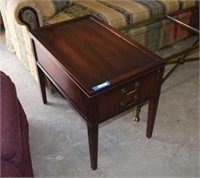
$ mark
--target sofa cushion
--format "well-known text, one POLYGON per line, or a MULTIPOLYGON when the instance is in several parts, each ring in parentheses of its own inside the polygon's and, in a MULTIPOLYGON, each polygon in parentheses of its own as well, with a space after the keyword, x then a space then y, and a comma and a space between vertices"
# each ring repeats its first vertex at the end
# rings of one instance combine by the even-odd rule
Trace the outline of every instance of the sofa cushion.
POLYGON ((47 20, 46 19, 45 25, 48 25, 60 22, 71 19, 71 18, 68 14, 63 11, 56 14, 56 15, 51 18, 47 20))
POLYGON ((119 29, 127 26, 128 25, 139 23, 147 20, 159 17, 162 17, 163 15, 173 13, 179 10, 180 6, 180 4, 178 0, 171 1, 167 0, 152 1, 140 0, 118 0, 120 1, 112 0, 100 0, 96 1, 74 1, 73 6, 69 7, 64 10, 71 18, 78 17, 85 15, 92 14, 112 26, 119 29))
POLYGON ((112 26, 116 28, 120 28, 126 26, 126 17, 121 13, 107 6, 100 2, 94 1, 74 1, 73 5, 69 7, 64 10, 71 18, 79 17, 85 15, 93 14, 93 15, 107 23, 112 26))
POLYGON ((196 0, 179 0, 180 11, 181 10, 183 10, 194 6, 199 3, 198 2, 197 0, 196 0))
POLYGON ((45 0, 41 1, 35 1, 35 2, 39 8, 40 10, 41 8, 41 12, 44 17, 44 19, 47 19, 53 16, 57 13, 61 11, 65 8, 71 5, 72 3, 72 1, 70 0, 50 0, 46 1, 45 0))
POLYGON ((45 7, 43 11, 46 17, 52 17, 45 19, 45 25, 46 25, 77 17, 92 14, 110 25, 118 29, 126 27, 128 25, 136 24, 142 22, 152 19, 162 17, 166 14, 172 14, 180 10, 185 9, 191 7, 195 5, 195 1, 191 0, 192 1, 184 0, 175 0, 171 1, 167 0, 149 1, 143 0, 102 0, 94 1, 96 0, 88 1, 74 1, 73 4, 69 1, 61 1, 63 0, 53 1, 48 1, 40 2, 40 7, 45 7), (45 9, 48 9, 46 13, 45 9), (70 7, 66 7, 70 5, 70 7))
POLYGON ((120 1, 104 0, 100 0, 100 2, 106 5, 111 8, 115 9, 115 10, 120 12, 125 16, 128 21, 127 23, 130 24, 134 24, 145 21, 146 20, 154 18, 161 17, 166 14, 173 13, 179 10, 179 5, 178 0, 171 1, 167 0, 152 1, 140 0, 134 0, 136 1, 130 0, 120 1))

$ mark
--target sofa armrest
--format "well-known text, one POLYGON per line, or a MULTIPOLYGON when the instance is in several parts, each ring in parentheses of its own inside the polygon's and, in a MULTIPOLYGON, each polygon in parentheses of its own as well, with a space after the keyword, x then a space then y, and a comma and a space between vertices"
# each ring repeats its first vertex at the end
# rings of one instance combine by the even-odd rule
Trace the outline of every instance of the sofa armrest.
POLYGON ((71 0, 60 0, 54 1, 48 0, 44 1, 32 0, 10 0, 8 3, 7 8, 12 19, 15 19, 16 22, 21 25, 25 25, 32 29, 41 26, 43 26, 44 21, 45 21, 53 16, 57 13, 61 11, 65 8, 72 5, 71 4, 74 2, 71 0))
POLYGON ((17 168, 12 164, 8 161, 5 161, 5 160, 1 158, 1 169, 0 176, 3 177, 22 177, 22 176, 17 168))
POLYGON ((1 71, 0 72, 0 81, 1 79, 0 92, 1 90, 0 96, 1 100, 0 101, 0 122, 1 142, 0 146, 1 156, 1 170, 0 177, 33 177, 33 172, 30 154, 29 141, 29 132, 27 119, 23 108, 17 96, 15 85, 10 78, 10 77, 1 71))
POLYGON ((17 96, 16 89, 14 84, 8 76, 4 73, 0 71, 1 85, 1 100, 0 102, 1 106, 0 110, 1 120, 1 129, 0 127, 1 133, 1 157, 5 160, 9 160, 13 158, 19 150, 20 148, 20 134, 19 136, 20 130, 20 126, 19 109, 19 104, 17 96))
POLYGON ((38 26, 43 26, 43 20, 42 13, 40 9, 37 5, 34 0, 17 0, 19 1, 14 0, 10 0, 7 5, 7 10, 8 8, 11 19, 14 19, 17 24, 21 25, 25 25, 32 29, 35 28, 40 27, 38 26))
POLYGON ((29 30, 32 29, 39 28, 40 26, 40 25, 37 13, 33 8, 29 7, 25 6, 27 7, 23 7, 19 12, 18 17, 22 23, 26 25, 29 29, 29 30))

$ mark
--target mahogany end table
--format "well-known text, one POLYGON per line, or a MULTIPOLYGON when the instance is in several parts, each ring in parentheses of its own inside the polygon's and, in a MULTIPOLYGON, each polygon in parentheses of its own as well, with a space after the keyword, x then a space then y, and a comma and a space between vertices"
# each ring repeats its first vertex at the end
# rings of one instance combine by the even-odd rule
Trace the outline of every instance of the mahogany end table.
POLYGON ((103 22, 92 16, 83 17, 31 30, 30 35, 34 49, 43 102, 47 103, 45 88, 45 74, 55 86, 83 117, 87 124, 89 144, 91 167, 93 170, 97 169, 98 149, 98 125, 103 122, 124 111, 132 107, 137 106, 146 101, 149 101, 146 137, 150 138, 152 135, 163 75, 165 63, 160 57, 155 54, 103 22))

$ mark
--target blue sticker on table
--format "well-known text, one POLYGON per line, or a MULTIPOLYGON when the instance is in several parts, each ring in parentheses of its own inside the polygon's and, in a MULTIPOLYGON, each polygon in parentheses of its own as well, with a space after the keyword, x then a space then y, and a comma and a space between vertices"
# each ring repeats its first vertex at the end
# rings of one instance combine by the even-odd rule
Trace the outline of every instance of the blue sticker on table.
POLYGON ((105 82, 100 84, 93 87, 91 88, 95 91, 96 91, 106 87, 110 85, 110 82, 109 81, 105 81, 105 82))

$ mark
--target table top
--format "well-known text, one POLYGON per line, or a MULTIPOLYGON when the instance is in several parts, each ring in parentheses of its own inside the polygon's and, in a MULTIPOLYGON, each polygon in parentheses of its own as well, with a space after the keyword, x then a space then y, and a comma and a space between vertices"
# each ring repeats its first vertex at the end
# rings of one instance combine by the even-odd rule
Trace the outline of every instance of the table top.
POLYGON ((81 18, 71 20, 47 26, 32 30, 30 32, 31 37, 38 42, 41 46, 45 48, 47 53, 52 56, 55 61, 78 85, 91 96, 111 87, 118 85, 122 82, 151 69, 155 68, 164 63, 162 59, 155 54, 116 30, 105 23, 92 16, 86 16, 81 18))

